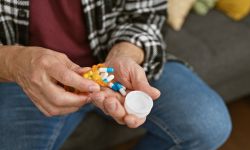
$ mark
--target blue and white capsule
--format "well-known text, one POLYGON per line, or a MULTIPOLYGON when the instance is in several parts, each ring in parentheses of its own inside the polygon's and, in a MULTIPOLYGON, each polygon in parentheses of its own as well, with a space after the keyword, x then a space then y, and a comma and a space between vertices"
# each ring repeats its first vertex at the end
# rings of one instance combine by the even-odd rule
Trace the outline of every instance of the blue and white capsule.
POLYGON ((109 74, 106 72, 101 72, 100 75, 103 80, 108 77, 109 74))
POLYGON ((121 95, 126 96, 127 92, 126 94, 126 89, 123 85, 118 82, 115 82, 114 85, 116 88, 121 94, 121 95))
POLYGON ((121 95, 126 96, 127 93, 126 92, 124 89, 125 88, 120 88, 119 91, 121 94, 121 95))
POLYGON ((118 89, 124 88, 122 89, 127 90, 125 89, 127 88, 120 83, 118 82, 113 83, 115 84, 115 87, 116 85, 118 89))
POLYGON ((114 79, 114 75, 110 75, 106 78, 102 80, 106 83, 107 83, 113 80, 114 79))
POLYGON ((111 89, 117 92, 119 91, 119 90, 116 85, 111 82, 107 85, 111 88, 111 89))
POLYGON ((99 68, 98 71, 101 72, 113 73, 114 72, 114 68, 99 68))

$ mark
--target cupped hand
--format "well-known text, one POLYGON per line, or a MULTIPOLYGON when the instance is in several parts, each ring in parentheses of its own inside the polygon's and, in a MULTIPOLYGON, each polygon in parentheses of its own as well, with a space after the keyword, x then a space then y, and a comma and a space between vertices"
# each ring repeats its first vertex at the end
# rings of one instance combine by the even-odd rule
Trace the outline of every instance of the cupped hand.
MULTIPOLYGON (((134 90, 137 90, 145 92, 155 100, 156 99, 160 96, 160 91, 153 87, 149 84, 145 73, 143 68, 141 67, 132 59, 129 57, 120 56, 113 58, 106 61, 105 64, 106 66, 113 67, 115 71, 114 76, 115 74, 115 81, 119 81, 122 84, 127 88, 127 92, 134 90)), ((95 105, 114 118, 117 122, 121 124, 125 124, 129 127, 131 128, 135 128, 141 125, 145 122, 146 118, 139 118, 133 115, 128 115, 124 107, 124 103, 125 97, 116 92, 115 92, 108 88, 102 88, 101 92, 93 93, 91 96, 95 105)))
POLYGON ((47 49, 38 47, 24 47, 18 50, 13 56, 15 56, 15 59, 6 61, 9 63, 9 69, 13 76, 14 80, 22 87, 24 91, 34 104, 47 116, 63 115, 76 111, 90 100, 88 93, 100 91, 100 86, 94 82, 90 80, 82 78, 77 72, 86 72, 90 68, 81 68, 77 65, 70 61, 68 57, 64 54, 47 49), (67 91, 61 86, 58 83, 75 88, 83 94, 75 94, 67 91))

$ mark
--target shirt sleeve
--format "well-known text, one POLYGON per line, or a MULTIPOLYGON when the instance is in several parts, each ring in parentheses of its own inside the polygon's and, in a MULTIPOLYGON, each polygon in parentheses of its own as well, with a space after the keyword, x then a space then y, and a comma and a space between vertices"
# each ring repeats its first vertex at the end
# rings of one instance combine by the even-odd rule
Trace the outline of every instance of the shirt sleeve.
POLYGON ((166 12, 167 5, 166 7, 167 0, 125 0, 121 13, 121 14, 117 19, 117 27, 112 31, 111 38, 108 44, 110 48, 116 43, 122 41, 126 41, 131 43, 143 49, 144 51, 144 61, 142 65, 147 75, 148 79, 155 78, 153 79, 158 79, 163 70, 163 66, 165 62, 165 50, 166 46, 163 37, 162 32, 165 27, 166 21, 166 16, 167 10, 166 12))

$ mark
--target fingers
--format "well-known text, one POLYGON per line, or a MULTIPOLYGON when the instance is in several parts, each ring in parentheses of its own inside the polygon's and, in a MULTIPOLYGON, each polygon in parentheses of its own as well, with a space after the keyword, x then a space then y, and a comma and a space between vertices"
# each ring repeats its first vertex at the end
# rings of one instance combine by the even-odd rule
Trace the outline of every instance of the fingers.
POLYGON ((84 105, 90 101, 90 98, 88 94, 80 93, 82 94, 77 94, 65 91, 62 87, 57 85, 52 82, 48 82, 47 85, 47 86, 44 90, 44 94, 48 101, 49 102, 53 105, 61 107, 80 107, 84 105))
POLYGON ((77 107, 65 107, 65 108, 63 107, 59 108, 51 106, 46 105, 44 106, 41 105, 33 101, 33 102, 36 106, 45 116, 50 117, 62 115, 66 115, 77 111, 80 109, 77 107))
POLYGON ((106 114, 108 115, 109 114, 104 107, 104 100, 109 97, 112 97, 116 99, 119 103, 123 104, 123 101, 121 95, 119 93, 115 92, 112 90, 108 88, 104 87, 103 87, 101 92, 95 92, 91 94, 90 95, 90 96, 92 100, 93 104, 99 108, 106 114))
POLYGON ((60 82, 65 85, 72 87, 82 92, 95 92, 100 91, 100 86, 96 83, 95 82, 84 78, 80 76, 80 75, 73 71, 69 69, 66 66, 59 64, 53 67, 49 67, 48 70, 49 75, 55 79, 56 80, 60 82))
POLYGON ((91 100, 94 105, 99 108, 107 115, 108 115, 108 111, 107 113, 106 110, 105 111, 103 103, 105 99, 105 94, 102 90, 101 92, 95 92, 91 94, 90 95, 91 100))
POLYGON ((132 85, 134 89, 142 91, 148 94, 153 98, 151 99, 155 99, 159 98, 160 94, 160 91, 157 89, 153 87, 149 84, 145 73, 143 69, 142 68, 138 68, 136 69, 132 72, 131 79, 132 85))
POLYGON ((90 70, 92 68, 88 67, 83 67, 83 68, 76 64, 71 61, 67 56, 67 55, 64 54, 59 52, 54 52, 57 53, 56 57, 63 63, 61 64, 65 64, 67 68, 68 68, 73 71, 78 73, 81 74, 90 70))
POLYGON ((126 117, 125 115, 124 122, 126 123, 129 128, 136 128, 143 124, 146 120, 146 118, 137 118, 136 116, 132 115, 127 115, 126 117))
POLYGON ((48 111, 35 101, 33 99, 32 101, 37 108, 46 116, 49 117, 50 115, 50 113, 48 111))
POLYGON ((120 124, 124 124, 124 123, 123 119, 126 114, 125 110, 123 106, 121 104, 116 98, 112 97, 109 97, 105 99, 104 102, 104 108, 108 113, 108 114, 114 118, 114 120, 120 124))
POLYGON ((117 93, 109 89, 104 88, 103 91, 95 93, 92 93, 90 97, 92 98, 92 102, 99 108, 107 115, 110 115, 117 123, 122 124, 126 124, 128 127, 132 128, 136 128, 141 125, 145 122, 145 118, 138 118, 132 115, 129 115, 127 114, 123 105, 124 98, 117 93), (119 96, 115 95, 118 94, 119 96))
POLYGON ((101 88, 103 92, 105 97, 111 97, 111 96, 115 98, 122 104, 124 103, 124 99, 120 93, 116 92, 111 89, 106 87, 103 87, 101 88))
POLYGON ((51 104, 44 100, 38 99, 37 97, 30 95, 29 96, 34 104, 45 116, 49 117, 61 115, 64 115, 75 112, 79 110, 79 107, 59 107, 51 105, 51 104))
POLYGON ((89 71, 90 70, 92 69, 89 67, 82 67, 84 68, 79 68, 74 71, 78 73, 78 74, 82 74, 89 71))
POLYGON ((52 116, 63 115, 77 111, 78 109, 84 105, 89 102, 89 98, 88 94, 76 94, 65 91, 62 87, 56 84, 55 82, 51 81, 50 77, 47 76, 47 74, 40 74, 40 83, 38 84, 34 84, 37 82, 32 82, 32 88, 29 88, 25 89, 34 103, 38 108, 40 110, 47 116, 52 116))
POLYGON ((157 89, 151 86, 150 85, 148 82, 137 81, 137 86, 136 90, 138 90, 142 91, 146 93, 154 100, 158 98, 159 98, 160 94, 160 91, 157 89))
POLYGON ((143 124, 145 122, 146 118, 138 118, 132 115, 128 115, 125 110, 123 106, 114 98, 110 97, 104 101, 104 107, 106 111, 107 111, 110 116, 112 116, 115 121, 120 124, 125 124, 129 127, 132 128, 136 128, 143 124))

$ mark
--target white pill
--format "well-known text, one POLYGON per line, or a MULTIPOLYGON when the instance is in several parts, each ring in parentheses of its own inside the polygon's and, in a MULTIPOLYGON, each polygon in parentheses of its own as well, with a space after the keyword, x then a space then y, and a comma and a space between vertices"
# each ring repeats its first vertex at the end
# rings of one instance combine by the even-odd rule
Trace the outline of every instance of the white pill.
POLYGON ((121 87, 125 90, 126 90, 126 87, 124 86, 121 87))
POLYGON ((113 80, 114 79, 114 75, 110 75, 106 78, 102 80, 107 83, 113 80))
POLYGON ((100 74, 100 75, 102 79, 107 78, 109 74, 107 72, 103 72, 101 73, 100 74))
POLYGON ((117 87, 115 86, 116 85, 111 82, 109 82, 108 86, 115 91, 118 91, 117 87))
POLYGON ((124 89, 125 88, 120 88, 119 91, 121 94, 121 95, 126 96, 127 93, 126 92, 124 89))

